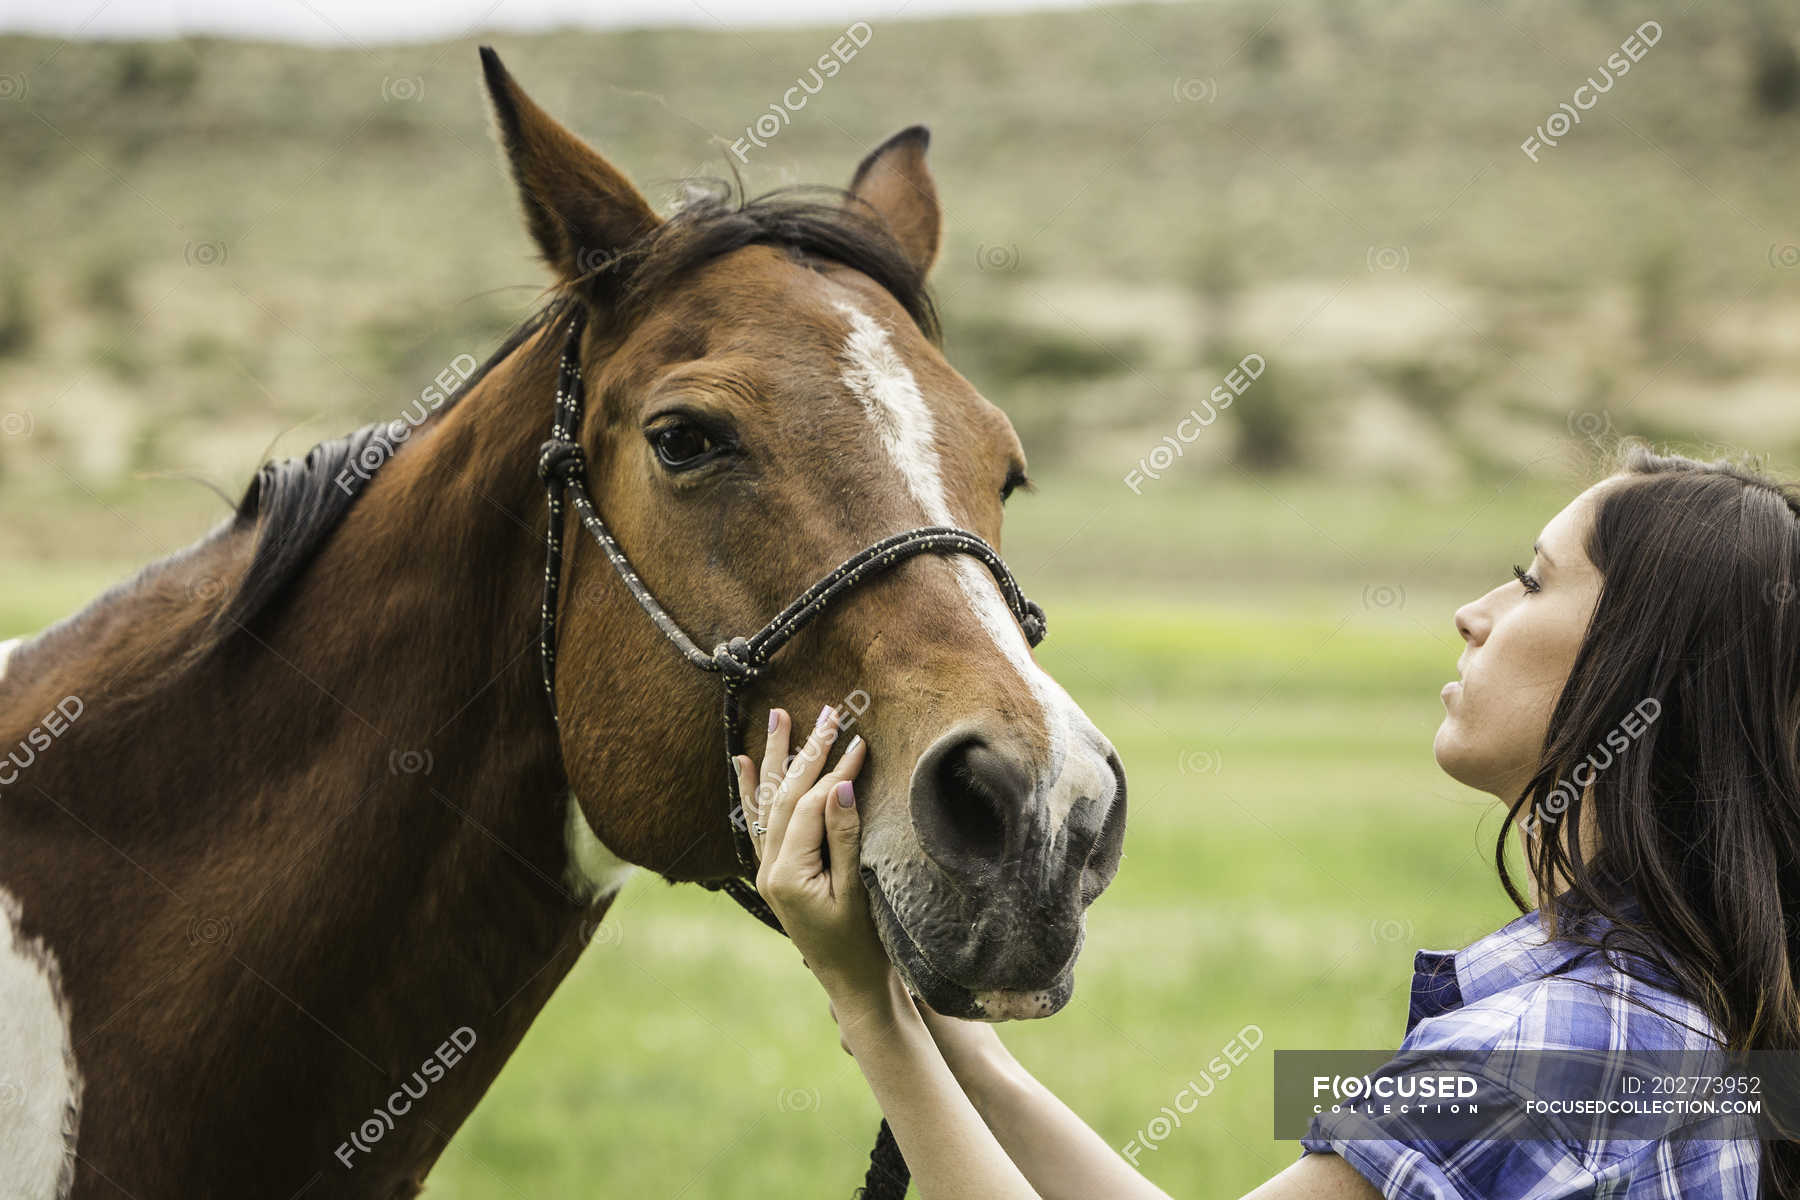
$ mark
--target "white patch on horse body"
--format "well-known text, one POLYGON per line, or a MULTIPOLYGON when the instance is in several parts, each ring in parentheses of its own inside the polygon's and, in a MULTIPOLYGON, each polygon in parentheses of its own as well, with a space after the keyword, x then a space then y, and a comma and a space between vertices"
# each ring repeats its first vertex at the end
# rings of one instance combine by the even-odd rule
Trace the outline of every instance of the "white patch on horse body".
POLYGON ((62 1200, 73 1186, 82 1083, 71 1042, 71 1019, 56 959, 40 939, 26 939, 21 932, 22 907, 16 898, 0 887, 0 1196, 25 1200, 62 1200))
MULTIPOLYGON (((840 302, 836 305, 852 325, 842 352, 845 384, 861 403, 910 492, 931 524, 962 527, 950 509, 939 464, 934 418, 913 377, 880 324, 854 305, 840 302)), ((986 565, 968 555, 953 556, 951 566, 980 623, 1026 683, 1043 712, 1050 757, 1045 776, 1054 782, 1047 797, 1051 833, 1058 832, 1077 798, 1110 793, 1114 783, 1101 746, 1074 758, 1083 768, 1065 778, 1069 747, 1077 729, 1088 731, 1090 738, 1104 742, 1068 693, 1034 661, 1029 644, 986 565)))
POLYGON ((4 681, 7 671, 8 663, 14 652, 23 642, 24 638, 15 638, 0 643, 0 681, 4 681))
POLYGON ((565 824, 565 842, 568 860, 563 882, 578 899, 589 905, 616 894, 637 868, 614 854, 596 836, 573 791, 568 794, 565 824))

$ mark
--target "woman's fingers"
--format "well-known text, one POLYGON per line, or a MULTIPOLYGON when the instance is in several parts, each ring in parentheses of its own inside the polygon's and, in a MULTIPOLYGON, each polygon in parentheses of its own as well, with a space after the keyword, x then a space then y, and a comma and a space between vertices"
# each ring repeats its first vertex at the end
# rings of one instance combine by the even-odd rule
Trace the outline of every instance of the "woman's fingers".
POLYGON ((830 846, 832 894, 837 895, 856 881, 855 869, 859 858, 860 827, 854 807, 842 804, 840 789, 848 787, 866 758, 866 745, 859 736, 852 739, 831 772, 824 775, 796 801, 783 827, 781 845, 766 856, 785 881, 808 880, 825 872, 822 844, 830 846))
POLYGON ((835 710, 827 704, 822 710, 808 739, 780 779, 764 823, 768 828, 765 858, 772 859, 779 856, 786 828, 796 803, 817 777, 825 755, 836 735, 835 710))
POLYGON ((733 759, 742 818, 749 833, 753 847, 760 860, 762 853, 762 838, 756 832, 762 819, 758 793, 759 783, 753 760, 747 755, 737 755, 733 759))
POLYGON ((860 856, 860 814, 855 802, 854 785, 849 777, 832 783, 826 800, 824 825, 830 852, 830 870, 832 893, 837 897, 853 895, 860 882, 858 871, 860 856))
POLYGON ((751 839, 759 860, 766 860, 767 831, 773 805, 773 796, 784 773, 791 729, 791 716, 783 709, 773 706, 769 711, 767 732, 761 769, 752 775, 746 787, 741 772, 739 792, 745 809, 746 823, 756 822, 765 828, 760 836, 750 825, 751 839))
POLYGON ((820 875, 824 867, 822 848, 825 824, 824 810, 827 799, 823 789, 815 788, 809 790, 796 801, 782 831, 782 840, 771 853, 767 861, 771 864, 770 879, 783 884, 798 884, 820 875))
POLYGON ((783 776, 787 757, 791 727, 791 716, 782 708, 771 708, 769 715, 769 727, 759 779, 769 791, 759 795, 759 806, 765 814, 763 824, 767 824, 768 797, 783 776))

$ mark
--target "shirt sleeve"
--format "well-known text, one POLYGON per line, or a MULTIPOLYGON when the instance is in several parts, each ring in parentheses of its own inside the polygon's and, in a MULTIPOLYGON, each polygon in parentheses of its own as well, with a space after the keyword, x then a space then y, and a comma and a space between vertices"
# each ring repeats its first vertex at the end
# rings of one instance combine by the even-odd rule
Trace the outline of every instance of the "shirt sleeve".
MULTIPOLYGON (((1570 1141, 1555 1124, 1526 1112, 1523 1095, 1498 1075, 1457 1067, 1459 1075, 1475 1077, 1483 1103, 1480 1125, 1491 1137, 1436 1140, 1428 1136, 1427 1123, 1394 1116, 1375 1117, 1356 1111, 1327 1111, 1315 1116, 1300 1145, 1305 1153, 1330 1152, 1340 1155, 1389 1200, 1553 1200, 1594 1195, 1597 1181, 1578 1144, 1570 1141)), ((1396 1078, 1415 1071, 1442 1072, 1443 1067, 1431 1065, 1429 1055, 1401 1053, 1376 1073, 1396 1078)))

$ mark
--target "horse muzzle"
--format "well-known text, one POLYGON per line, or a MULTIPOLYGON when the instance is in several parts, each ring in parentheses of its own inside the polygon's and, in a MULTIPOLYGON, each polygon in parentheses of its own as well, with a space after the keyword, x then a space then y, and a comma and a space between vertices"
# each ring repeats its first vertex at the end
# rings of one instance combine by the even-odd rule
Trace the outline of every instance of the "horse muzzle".
POLYGON ((909 855, 882 853, 896 841, 881 837, 866 840, 861 871, 876 927, 891 958, 913 992, 942 1015, 996 1021, 1049 1016, 1072 996, 1074 964, 1084 942, 1086 909, 1114 877, 1120 861, 1125 820, 1125 774, 1110 746, 1068 756, 1053 783, 1036 787, 1022 757, 999 738, 955 731, 938 739, 919 759, 911 778, 909 855))

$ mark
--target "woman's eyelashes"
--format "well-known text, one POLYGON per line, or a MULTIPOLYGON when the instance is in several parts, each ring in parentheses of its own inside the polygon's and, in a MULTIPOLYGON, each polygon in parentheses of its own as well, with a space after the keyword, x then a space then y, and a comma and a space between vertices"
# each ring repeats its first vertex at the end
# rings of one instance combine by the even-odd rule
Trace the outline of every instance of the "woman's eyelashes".
POLYGON ((1539 592, 1542 586, 1540 580, 1529 572, 1522 566, 1515 564, 1512 569, 1515 576, 1527 594, 1539 592))

